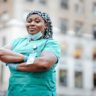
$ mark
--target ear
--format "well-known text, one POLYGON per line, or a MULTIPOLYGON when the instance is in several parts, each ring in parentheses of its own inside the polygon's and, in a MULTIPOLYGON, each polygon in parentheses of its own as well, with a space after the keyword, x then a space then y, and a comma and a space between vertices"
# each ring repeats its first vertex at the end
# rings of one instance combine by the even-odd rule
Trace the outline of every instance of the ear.
POLYGON ((48 27, 48 23, 46 21, 45 23, 45 29, 49 28, 48 27))

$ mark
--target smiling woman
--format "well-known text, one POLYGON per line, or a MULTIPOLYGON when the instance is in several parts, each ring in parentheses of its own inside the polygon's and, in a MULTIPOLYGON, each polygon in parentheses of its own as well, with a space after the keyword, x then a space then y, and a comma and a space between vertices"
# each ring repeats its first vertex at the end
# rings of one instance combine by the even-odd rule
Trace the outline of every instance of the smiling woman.
POLYGON ((52 34, 53 36, 51 21, 47 13, 42 12, 38 11, 33 11, 29 13, 26 19, 26 27, 28 34, 29 35, 23 38, 18 38, 12 42, 12 43, 1 50, 0 49, 1 54, 2 52, 4 53, 0 55, 0 60, 4 61, 2 62, 7 62, 7 64, 9 67, 11 74, 9 82, 9 84, 7 96, 56 96, 56 73, 55 68, 59 61, 61 52, 60 48, 58 44, 54 39, 53 41, 52 34))
POLYGON ((42 32, 43 35, 45 33, 43 33, 46 28, 47 28, 47 24, 43 19, 43 18, 38 15, 33 14, 35 15, 29 16, 29 17, 26 21, 26 25, 28 33, 31 34, 35 34, 39 32, 42 32))

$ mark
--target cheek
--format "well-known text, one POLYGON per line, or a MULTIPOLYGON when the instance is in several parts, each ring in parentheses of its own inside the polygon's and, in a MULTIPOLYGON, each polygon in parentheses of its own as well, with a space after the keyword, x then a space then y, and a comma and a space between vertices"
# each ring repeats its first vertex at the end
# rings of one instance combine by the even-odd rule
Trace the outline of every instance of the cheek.
POLYGON ((38 30, 43 31, 45 30, 45 26, 44 25, 40 25, 39 27, 38 25, 38 30))
POLYGON ((26 23, 25 27, 28 28, 29 24, 26 23))

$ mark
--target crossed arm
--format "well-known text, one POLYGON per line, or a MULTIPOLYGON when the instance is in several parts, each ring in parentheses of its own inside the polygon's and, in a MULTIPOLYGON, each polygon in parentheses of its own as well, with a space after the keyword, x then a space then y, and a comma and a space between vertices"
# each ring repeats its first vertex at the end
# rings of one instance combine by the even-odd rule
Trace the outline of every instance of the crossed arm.
POLYGON ((11 46, 7 46, 6 48, 0 48, 0 61, 7 63, 14 62, 19 62, 24 61, 24 57, 25 59, 24 55, 14 52, 11 50, 11 46))
POLYGON ((26 63, 22 63, 17 66, 17 70, 23 71, 36 72, 40 72, 49 70, 52 66, 54 64, 57 62, 57 58, 53 53, 45 51, 45 52, 42 53, 40 57, 36 58, 33 63, 34 64, 26 65, 26 63))
MULTIPOLYGON (((41 56, 35 59, 34 61, 35 62, 29 65, 26 65, 26 62, 21 63, 16 66, 16 70, 22 71, 33 72, 39 72, 46 71, 51 68, 52 65, 56 63, 57 59, 57 58, 53 53, 45 51, 46 52, 42 52, 41 56)), ((17 62, 18 62, 24 61, 24 57, 25 59, 24 55, 14 52, 9 49, 5 49, 7 48, 3 49, 5 48, 1 49, 0 50, 0 60, 6 63, 17 62)))

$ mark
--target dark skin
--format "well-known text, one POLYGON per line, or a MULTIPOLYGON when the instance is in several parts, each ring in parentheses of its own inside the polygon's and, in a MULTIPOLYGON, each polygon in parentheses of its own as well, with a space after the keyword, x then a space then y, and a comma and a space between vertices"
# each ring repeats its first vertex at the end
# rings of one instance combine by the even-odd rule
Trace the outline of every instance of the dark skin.
POLYGON ((35 59, 34 63, 29 65, 26 65, 26 63, 22 63, 18 65, 17 70, 23 71, 36 72, 40 72, 49 70, 52 66, 52 65, 56 63, 57 59, 55 55, 53 53, 49 52, 45 51, 47 52, 42 52, 41 56, 40 57, 35 59))
MULTIPOLYGON (((51 52, 46 51, 42 52, 40 57, 36 58, 35 59, 33 64, 27 65, 26 66, 26 62, 25 62, 18 64, 17 69, 17 70, 21 71, 34 72, 40 72, 49 70, 52 66, 54 64, 57 62, 57 57, 51 52)), ((42 32, 42 35, 44 31, 47 27, 47 24, 44 20, 43 18, 38 15, 34 14, 35 15, 31 15, 26 21, 26 27, 29 34, 35 34, 39 32, 42 32)), ((4 58, 7 59, 7 62, 8 62, 8 58, 10 57, 9 63, 12 59, 14 62, 14 59, 16 63, 17 61, 16 62, 17 58, 19 58, 18 60, 19 62, 24 60, 24 56, 21 54, 17 54, 19 55, 10 52, 9 55, 5 55, 5 57, 4 56, 3 58, 3 62, 6 61, 5 59, 4 61, 4 58), (12 55, 13 54, 15 55, 12 55)), ((0 55, 0 59, 1 61, 1 57, 0 55)))
POLYGON ((41 31, 43 35, 44 30, 47 28, 47 24, 42 17, 39 16, 35 14, 33 15, 31 15, 26 21, 26 28, 29 34, 35 34, 41 31))
POLYGON ((14 62, 20 62, 24 61, 24 56, 21 54, 14 52, 11 50, 11 46, 9 45, 4 48, 1 48, 0 51, 0 61, 7 63, 14 62))

